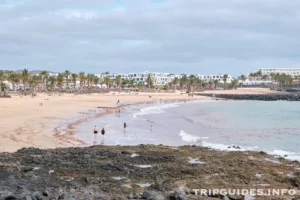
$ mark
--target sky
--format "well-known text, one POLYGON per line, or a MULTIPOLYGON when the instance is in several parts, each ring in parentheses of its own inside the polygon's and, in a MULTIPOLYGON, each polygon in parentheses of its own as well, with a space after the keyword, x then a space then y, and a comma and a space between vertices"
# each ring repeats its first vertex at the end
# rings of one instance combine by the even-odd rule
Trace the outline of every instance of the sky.
POLYGON ((46 70, 58 72, 69 70, 76 73, 83 71, 87 73, 99 73, 104 72, 127 73, 148 71, 195 74, 231 74, 235 76, 255 71, 257 68, 284 67, 300 68, 300 0, 294 0, 0 0, 0 69, 13 70, 26 68, 30 70, 46 70))

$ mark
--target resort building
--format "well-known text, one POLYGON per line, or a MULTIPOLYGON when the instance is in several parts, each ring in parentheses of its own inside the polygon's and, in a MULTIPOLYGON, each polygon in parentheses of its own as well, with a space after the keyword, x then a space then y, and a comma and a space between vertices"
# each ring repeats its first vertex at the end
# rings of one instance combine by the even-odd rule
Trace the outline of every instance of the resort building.
MULTIPOLYGON (((225 76, 220 74, 218 75, 197 75, 197 77, 201 80, 205 82, 210 82, 210 81, 214 82, 216 80, 220 82, 220 83, 224 83, 224 79, 223 76, 225 76)), ((226 82, 229 83, 233 82, 231 81, 233 80, 231 75, 228 75, 226 82)))
POLYGON ((270 75, 271 73, 275 74, 279 73, 280 74, 285 74, 290 75, 294 77, 296 76, 300 76, 300 68, 261 68, 256 71, 258 72, 260 71, 262 75, 270 75))
POLYGON ((147 80, 148 74, 150 74, 152 81, 154 85, 161 86, 171 82, 171 81, 177 76, 169 73, 147 72, 143 72, 141 73, 132 73, 128 75, 129 79, 134 81, 135 83, 140 82, 144 82, 144 84, 147 80))

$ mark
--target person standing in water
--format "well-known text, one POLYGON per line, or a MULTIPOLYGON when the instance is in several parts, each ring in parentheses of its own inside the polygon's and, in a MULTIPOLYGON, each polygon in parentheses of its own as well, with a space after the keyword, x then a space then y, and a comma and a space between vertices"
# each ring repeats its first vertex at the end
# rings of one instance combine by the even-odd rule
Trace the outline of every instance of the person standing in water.
POLYGON ((104 139, 105 131, 104 126, 101 131, 102 137, 101 141, 101 145, 104 145, 104 139))
POLYGON ((124 124, 124 132, 126 132, 127 125, 125 121, 124 124))
POLYGON ((97 134, 98 132, 98 127, 96 125, 94 128, 94 134, 97 134))

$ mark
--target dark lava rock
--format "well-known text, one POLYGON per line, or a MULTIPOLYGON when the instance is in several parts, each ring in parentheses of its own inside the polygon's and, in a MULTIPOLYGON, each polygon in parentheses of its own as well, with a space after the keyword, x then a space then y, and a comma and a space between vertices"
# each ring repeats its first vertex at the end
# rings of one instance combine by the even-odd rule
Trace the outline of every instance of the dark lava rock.
POLYGON ((142 196, 142 199, 153 200, 165 200, 165 197, 163 196, 159 193, 155 191, 145 191, 142 196))
POLYGON ((188 200, 188 198, 184 197, 183 197, 180 193, 176 199, 177 200, 188 200))
POLYGON ((26 167, 22 168, 23 173, 24 172, 28 172, 33 170, 35 168, 31 167, 26 167))
POLYGON ((58 198, 58 200, 64 200, 65 199, 65 195, 63 194, 61 194, 58 198))
POLYGON ((42 192, 43 196, 48 197, 49 196, 49 192, 48 191, 44 191, 42 192))
POLYGON ((242 100, 251 100, 268 101, 277 101, 281 100, 288 101, 300 101, 300 95, 292 94, 198 94, 201 96, 205 96, 219 98, 225 99, 242 100))
POLYGON ((244 198, 240 195, 228 195, 229 199, 232 200, 241 200, 244 198))
POLYGON ((222 200, 230 200, 228 196, 224 196, 223 195, 222 200))
POLYGON ((8 196, 4 199, 7 200, 15 200, 19 199, 15 196, 9 195, 11 196, 8 196))

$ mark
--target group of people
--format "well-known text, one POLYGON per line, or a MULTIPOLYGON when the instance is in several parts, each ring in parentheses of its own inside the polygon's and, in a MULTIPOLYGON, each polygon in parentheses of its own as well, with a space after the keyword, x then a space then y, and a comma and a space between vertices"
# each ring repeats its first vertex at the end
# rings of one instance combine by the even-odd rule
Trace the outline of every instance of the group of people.
MULTIPOLYGON (((98 127, 96 125, 94 128, 94 134, 97 134, 98 132, 98 127)), ((104 126, 101 131, 101 134, 104 136, 105 135, 105 131, 104 126)))
MULTIPOLYGON (((98 135, 98 130, 99 130, 97 126, 95 126, 94 129, 94 133, 95 137, 97 133, 98 135)), ((102 136, 104 137, 105 133, 105 128, 103 127, 101 131, 102 136)), ((127 126, 128 126, 126 122, 124 122, 124 134, 126 131, 127 126)))

